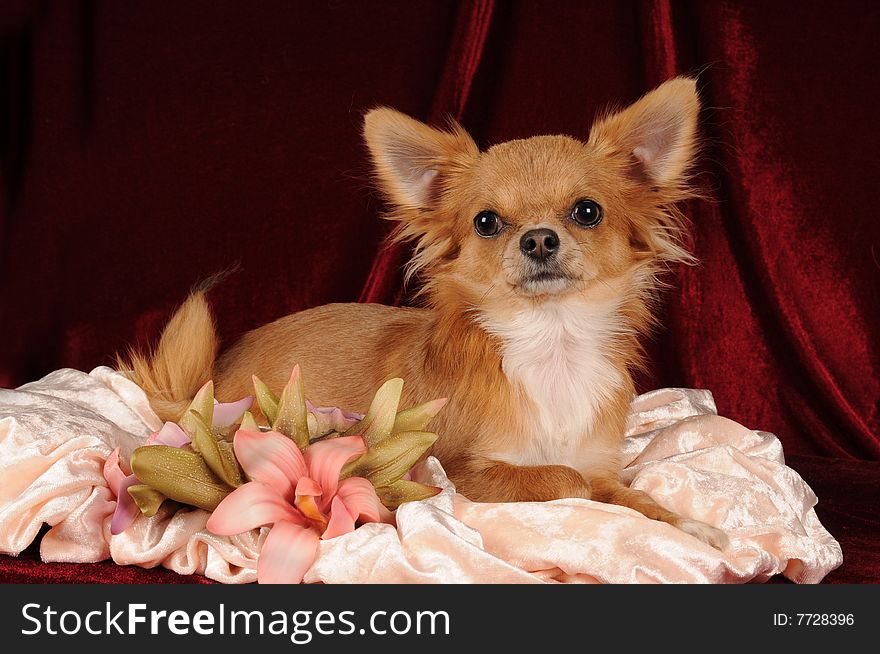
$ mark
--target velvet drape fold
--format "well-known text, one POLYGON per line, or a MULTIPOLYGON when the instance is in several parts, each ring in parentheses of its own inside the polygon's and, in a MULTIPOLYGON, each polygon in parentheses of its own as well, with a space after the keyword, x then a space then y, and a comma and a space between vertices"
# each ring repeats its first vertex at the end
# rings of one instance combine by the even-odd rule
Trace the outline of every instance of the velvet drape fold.
POLYGON ((462 0, 457 2, 307 3, 209 3, 11 2, 0 13, 0 384, 15 386, 66 365, 89 371, 126 346, 153 341, 172 308, 198 280, 237 262, 242 269, 211 294, 225 341, 288 312, 332 301, 407 302, 400 269, 409 251, 382 243, 391 226, 380 219, 381 201, 370 189, 369 166, 360 138, 361 115, 381 103, 437 124, 452 116, 470 130, 481 146, 547 132, 586 137, 593 118, 609 106, 629 103, 653 86, 676 74, 697 74, 703 102, 703 153, 696 181, 708 197, 688 205, 699 266, 674 270, 662 309, 664 326, 651 343, 651 372, 640 379, 641 389, 675 386, 711 389, 724 416, 778 434, 788 454, 876 460, 880 457, 879 225, 874 208, 878 169, 876 38, 879 15, 870 2, 586 2, 462 0))

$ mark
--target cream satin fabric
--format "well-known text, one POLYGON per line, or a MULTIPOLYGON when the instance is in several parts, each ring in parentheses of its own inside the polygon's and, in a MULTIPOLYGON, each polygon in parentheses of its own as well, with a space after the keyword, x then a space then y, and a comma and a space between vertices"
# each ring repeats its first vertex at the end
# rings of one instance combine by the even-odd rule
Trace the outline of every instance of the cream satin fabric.
MULTIPOLYGON (((476 504, 458 495, 433 457, 416 470, 417 479, 445 488, 441 494, 426 501, 406 504, 397 511, 397 527, 369 523, 342 537, 323 542, 305 581, 336 583, 476 582, 699 583, 762 581, 779 572, 799 583, 816 583, 843 561, 840 546, 819 522, 813 508, 817 498, 796 472, 785 466, 780 442, 770 433, 754 431, 717 415, 709 391, 664 388, 635 398, 627 431, 625 482, 649 493, 667 508, 725 529, 731 540, 731 550, 721 553, 669 525, 647 519, 632 510, 579 499, 540 503, 476 504)), ((255 582, 256 560, 264 535, 257 530, 233 538, 213 536, 204 529, 208 513, 167 503, 153 519, 139 517, 125 533, 111 537, 109 527, 115 503, 102 475, 103 461, 117 445, 125 458, 161 425, 138 386, 108 368, 97 368, 90 374, 64 369, 16 390, 0 390, 0 552, 18 554, 32 542, 44 522, 52 526, 40 545, 44 561, 89 562, 111 558, 118 563, 150 567, 161 565, 183 574, 198 573, 225 583, 255 582)))

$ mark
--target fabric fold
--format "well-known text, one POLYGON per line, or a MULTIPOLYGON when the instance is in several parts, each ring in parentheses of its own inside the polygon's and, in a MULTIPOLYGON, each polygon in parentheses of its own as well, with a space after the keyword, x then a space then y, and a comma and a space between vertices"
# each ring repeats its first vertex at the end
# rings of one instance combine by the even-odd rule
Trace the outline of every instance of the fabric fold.
MULTIPOLYGON (((749 429, 717 414, 711 392, 691 389, 661 389, 634 398, 627 427, 623 481, 650 494, 665 507, 723 529, 731 539, 731 548, 723 553, 666 524, 650 520, 630 509, 581 499, 567 499, 544 503, 473 503, 457 493, 437 460, 431 456, 414 471, 413 479, 444 489, 437 497, 403 505, 396 513, 396 525, 372 523, 318 544, 318 558, 304 577, 306 582, 345 583, 735 583, 763 581, 780 572, 797 583, 816 583, 843 562, 840 546, 820 523, 813 509, 818 498, 796 472, 785 465, 781 444, 773 434, 749 429)), ((44 523, 51 527, 40 542, 43 561, 90 562, 111 558, 120 565, 163 566, 182 574, 198 573, 226 584, 255 582, 257 561, 268 530, 259 528, 231 538, 213 535, 204 528, 209 513, 167 501, 153 518, 137 517, 131 527, 117 535, 109 534, 115 499, 102 474, 103 463, 117 446, 124 458, 162 426, 138 386, 106 367, 87 373, 63 369, 15 390, 0 390, 0 552, 17 555, 35 539, 44 523)))

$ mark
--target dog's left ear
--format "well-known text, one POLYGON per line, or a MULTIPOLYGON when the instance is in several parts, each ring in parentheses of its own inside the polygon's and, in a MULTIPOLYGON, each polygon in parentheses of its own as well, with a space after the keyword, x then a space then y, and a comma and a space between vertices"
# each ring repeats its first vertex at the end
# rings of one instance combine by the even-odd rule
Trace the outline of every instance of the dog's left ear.
POLYGON ((448 131, 441 131, 390 108, 382 107, 371 110, 365 117, 364 136, 384 191, 393 204, 408 209, 427 209, 436 201, 449 178, 470 164, 479 153, 479 149, 469 135, 457 123, 452 123, 448 131))
POLYGON ((681 185, 694 156, 697 143, 697 128, 699 109, 699 101, 694 78, 678 77, 664 83, 628 107, 597 122, 591 130, 589 143, 601 151, 624 158, 627 171, 632 177, 653 187, 667 188, 681 185))

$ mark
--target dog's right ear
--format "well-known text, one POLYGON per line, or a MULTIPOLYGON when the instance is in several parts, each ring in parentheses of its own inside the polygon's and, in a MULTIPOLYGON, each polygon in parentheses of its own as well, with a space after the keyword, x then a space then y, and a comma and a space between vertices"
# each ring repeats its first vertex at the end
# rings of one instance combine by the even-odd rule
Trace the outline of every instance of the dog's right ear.
POLYGON ((449 178, 469 165, 479 155, 479 150, 471 137, 456 123, 452 122, 448 131, 441 131, 387 107, 372 109, 365 117, 364 136, 382 187, 391 202, 400 208, 419 209, 429 208, 438 198, 449 178))
POLYGON ((691 166, 698 143, 697 130, 700 105, 695 78, 677 77, 662 84, 625 109, 598 121, 591 130, 590 143, 626 163, 629 174, 650 186, 661 190, 681 188, 686 185, 687 171, 691 166))

